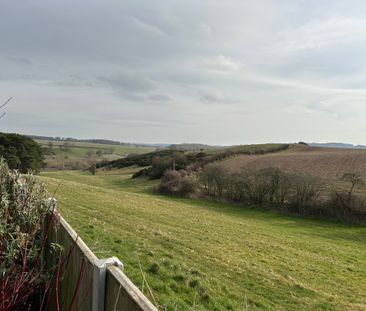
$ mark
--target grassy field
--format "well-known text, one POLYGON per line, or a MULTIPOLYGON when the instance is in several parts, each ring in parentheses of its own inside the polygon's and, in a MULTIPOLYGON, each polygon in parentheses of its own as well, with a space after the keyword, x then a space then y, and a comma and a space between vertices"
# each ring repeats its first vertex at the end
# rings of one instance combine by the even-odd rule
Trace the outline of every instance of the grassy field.
POLYGON ((50 140, 36 140, 48 153, 45 160, 46 164, 46 169, 84 169, 88 167, 93 163, 103 161, 108 161, 118 159, 126 156, 129 154, 139 154, 154 151, 155 147, 128 145, 114 145, 94 143, 50 140), (100 155, 96 154, 99 150, 100 155))
POLYGON ((99 172, 94 176, 78 172, 43 172, 41 178, 52 192, 59 186, 56 196, 62 213, 96 254, 101 257, 117 256, 124 262, 126 273, 160 309, 177 310, 366 310, 366 228, 333 222, 296 218, 211 202, 163 197, 151 194, 151 188, 156 182, 129 178, 134 169, 107 172, 99 172), (148 283, 142 281, 145 276, 148 283))

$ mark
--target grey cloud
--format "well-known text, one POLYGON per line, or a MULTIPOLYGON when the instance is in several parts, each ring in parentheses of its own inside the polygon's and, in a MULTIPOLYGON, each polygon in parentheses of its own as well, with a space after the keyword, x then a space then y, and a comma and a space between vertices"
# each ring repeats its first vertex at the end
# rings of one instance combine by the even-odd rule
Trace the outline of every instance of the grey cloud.
POLYGON ((292 52, 317 49, 328 46, 355 40, 361 40, 366 38, 366 19, 350 18, 331 17, 331 18, 321 20, 311 21, 294 30, 290 30, 282 34, 283 38, 279 40, 278 50, 288 52, 292 52))
POLYGON ((232 104, 240 102, 239 100, 235 99, 231 96, 232 97, 223 94, 220 92, 213 90, 199 90, 198 92, 198 96, 200 100, 204 103, 213 104, 224 104, 222 105, 232 104))
POLYGON ((133 141, 163 141, 167 142, 192 141, 223 144, 268 141, 286 141, 298 136, 310 140, 346 140, 357 143, 365 143, 362 132, 366 131, 366 126, 361 117, 365 112, 366 93, 363 87, 366 74, 366 40, 366 3, 361 0, 348 1, 344 0, 305 1, 277 0, 256 1, 218 0, 187 1, 143 0, 17 1, 5 0, 1 2, 0 19, 0 92, 4 97, 13 96, 15 104, 7 109, 7 118, 2 119, 2 129, 43 135, 80 136, 91 136, 133 141), (358 130, 343 131, 345 127, 358 130))
POLYGON ((21 57, 11 56, 7 58, 10 61, 16 63, 20 65, 30 65, 34 64, 27 58, 25 57, 21 57))
POLYGON ((210 58, 204 60, 199 66, 199 68, 201 68, 209 70, 216 72, 227 73, 234 72, 240 70, 241 66, 240 62, 234 60, 230 57, 229 57, 222 55, 217 55, 217 56, 210 58))
POLYGON ((172 98, 166 95, 158 94, 153 94, 148 97, 148 99, 149 99, 153 101, 160 102, 167 102, 172 100, 172 98))
POLYGON ((98 83, 103 86, 108 86, 120 93, 125 94, 145 94, 157 88, 157 84, 149 78, 145 76, 141 75, 133 74, 120 74, 115 76, 103 77, 98 77, 98 83))
POLYGON ((131 18, 134 25, 139 29, 150 34, 160 36, 166 36, 166 33, 162 32, 164 31, 158 27, 158 26, 146 23, 135 17, 133 17, 131 18))

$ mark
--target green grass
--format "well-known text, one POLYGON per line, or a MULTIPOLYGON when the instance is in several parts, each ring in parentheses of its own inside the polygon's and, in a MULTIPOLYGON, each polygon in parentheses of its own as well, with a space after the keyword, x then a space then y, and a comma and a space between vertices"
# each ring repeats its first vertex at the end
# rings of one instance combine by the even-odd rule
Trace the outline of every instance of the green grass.
POLYGON ((46 169, 79 169, 79 170, 87 168, 93 163, 103 161, 115 160, 126 156, 129 154, 138 154, 150 152, 155 150, 155 147, 128 145, 114 145, 94 143, 84 142, 68 142, 62 141, 40 140, 35 140, 42 146, 53 153, 45 156, 46 169), (95 153, 99 150, 103 152, 100 157, 95 153), (67 142, 68 148, 60 148, 67 142), (52 142, 52 149, 49 148, 49 142, 52 142))
MULTIPOLYGON (((130 153, 144 153, 153 151, 157 148, 147 146, 125 145, 118 145, 106 144, 83 142, 71 142, 66 143, 70 146, 70 150, 67 150, 73 155, 84 155, 89 150, 95 151, 100 149, 103 150, 112 148, 116 154, 126 155, 130 153)), ((61 146, 66 142, 64 141, 39 140, 35 140, 43 147, 48 147, 48 143, 52 141, 54 148, 53 148, 56 153, 61 152, 65 152, 58 147, 61 146)))
POLYGON ((43 172, 41 178, 52 192, 63 179, 56 194, 61 212, 84 240, 99 257, 117 256, 125 263, 125 272, 146 295, 162 309, 166 306, 169 310, 366 310, 366 228, 334 222, 295 218, 282 215, 205 201, 164 197, 151 194, 151 187, 157 183, 142 179, 133 180, 129 179, 133 169, 99 173, 94 176, 78 172, 43 172), (144 274, 153 293, 152 297, 143 281, 144 274))

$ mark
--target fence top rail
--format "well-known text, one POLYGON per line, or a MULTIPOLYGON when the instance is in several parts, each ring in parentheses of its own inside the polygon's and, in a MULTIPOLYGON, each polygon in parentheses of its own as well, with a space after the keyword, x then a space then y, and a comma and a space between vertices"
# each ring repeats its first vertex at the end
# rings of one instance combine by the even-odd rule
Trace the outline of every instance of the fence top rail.
POLYGON ((114 266, 109 266, 108 271, 124 289, 128 294, 129 296, 133 298, 136 303, 142 309, 140 310, 153 311, 158 311, 158 310, 144 295, 131 281, 121 270, 114 266))
MULTIPOLYGON (((151 311, 159 311, 144 295, 132 282, 122 271, 120 267, 114 266, 107 266, 107 273, 111 274, 119 285, 133 300, 142 310, 151 311)), ((84 255, 88 259, 92 265, 97 266, 98 262, 98 258, 90 249, 65 219, 55 210, 54 214, 58 217, 60 225, 67 232, 71 239, 75 241, 76 245, 84 255)))
POLYGON ((90 262, 94 265, 98 259, 97 257, 90 249, 75 231, 62 216, 58 213, 57 213, 60 220, 60 224, 67 232, 74 241, 76 241, 76 244, 84 254, 90 262))

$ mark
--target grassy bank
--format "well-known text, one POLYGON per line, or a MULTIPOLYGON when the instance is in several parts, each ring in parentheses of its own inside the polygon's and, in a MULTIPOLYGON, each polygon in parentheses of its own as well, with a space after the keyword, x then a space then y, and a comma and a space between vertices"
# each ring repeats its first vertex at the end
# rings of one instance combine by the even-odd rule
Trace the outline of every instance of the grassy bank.
POLYGON ((116 255, 124 262, 126 273, 151 300, 161 307, 167 306, 169 310, 242 310, 247 308, 251 310, 364 310, 366 306, 366 228, 332 222, 295 218, 216 203, 155 196, 149 191, 154 182, 139 179, 135 180, 128 179, 134 169, 106 173, 100 172, 94 176, 77 172, 44 172, 41 178, 52 192, 62 182, 57 192, 61 212, 98 256, 103 257, 116 255))

